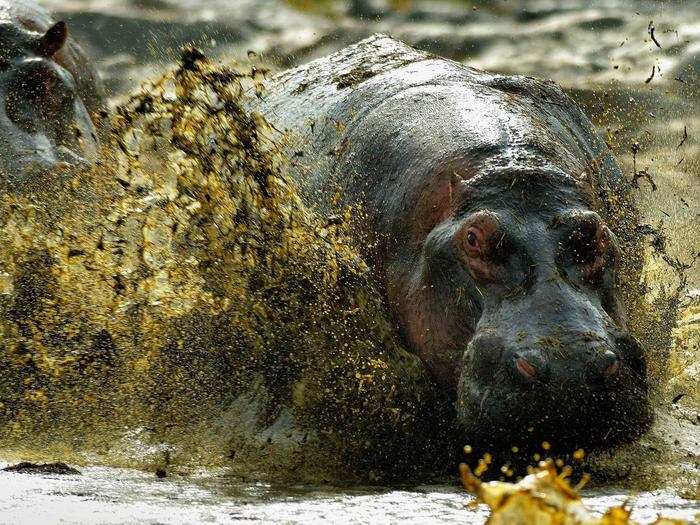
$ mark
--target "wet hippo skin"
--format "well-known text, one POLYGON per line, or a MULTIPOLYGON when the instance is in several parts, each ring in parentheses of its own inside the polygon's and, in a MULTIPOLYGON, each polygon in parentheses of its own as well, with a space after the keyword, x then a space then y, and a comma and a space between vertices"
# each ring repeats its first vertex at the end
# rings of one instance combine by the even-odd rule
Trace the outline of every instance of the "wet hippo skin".
POLYGON ((580 109, 554 83, 530 78, 491 74, 415 50, 388 37, 378 35, 327 57, 271 78, 259 108, 277 129, 286 132, 295 175, 307 202, 323 213, 336 213, 345 206, 352 206, 352 230, 364 251, 404 339, 441 385, 453 395, 457 417, 469 442, 493 447, 546 439, 563 446, 604 447, 639 436, 650 423, 644 352, 629 332, 615 282, 619 243, 594 204, 600 188, 614 188, 622 177, 616 163, 580 109))
POLYGON ((34 2, 23 0, 0 0, 0 181, 10 185, 21 185, 42 173, 55 172, 68 166, 85 164, 94 159, 98 140, 96 126, 103 111, 102 90, 97 75, 80 48, 71 38, 66 22, 55 22, 49 14, 34 2))

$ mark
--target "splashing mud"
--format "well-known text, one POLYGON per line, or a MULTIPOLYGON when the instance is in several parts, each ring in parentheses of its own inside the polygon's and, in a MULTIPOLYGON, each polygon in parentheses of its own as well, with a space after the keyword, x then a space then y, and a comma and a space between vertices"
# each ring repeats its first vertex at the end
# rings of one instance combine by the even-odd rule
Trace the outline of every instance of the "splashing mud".
MULTIPOLYGON (((491 513, 486 523, 490 525, 508 524, 513 525, 634 525, 638 522, 631 520, 631 511, 626 505, 611 507, 600 517, 590 511, 567 479, 570 472, 564 470, 558 473, 553 461, 542 463, 518 483, 508 483, 496 481, 484 483, 474 476, 468 467, 464 464, 459 467, 464 488, 478 496, 477 502, 483 502, 490 508, 491 513)), ((688 522, 660 517, 654 521, 654 525, 681 525, 688 522)))
MULTIPOLYGON (((31 192, 3 194, 0 203, 3 227, 0 236, 0 329, 5 354, 0 372, 0 414, 5 457, 49 458, 165 471, 221 466, 246 476, 302 480, 377 479, 444 473, 454 456, 451 404, 429 379, 418 359, 401 347, 346 229, 352 209, 337 217, 320 217, 304 207, 285 171, 285 159, 267 122, 246 108, 245 98, 261 91, 259 71, 214 66, 195 49, 187 49, 178 69, 143 89, 116 110, 102 162, 94 169, 33 188, 31 192)), ((652 376, 663 384, 679 292, 671 292, 650 303, 642 275, 644 256, 630 187, 596 189, 601 211, 614 226, 625 256, 620 276, 632 328, 649 352, 652 376)), ((651 464, 639 468, 648 478, 651 464)))
POLYGON ((444 457, 442 412, 431 408, 447 405, 433 389, 418 360, 398 345, 367 277, 367 270, 345 237, 343 221, 313 216, 302 204, 281 169, 282 160, 263 120, 241 109, 244 82, 256 83, 250 74, 210 65, 195 50, 188 50, 179 69, 147 87, 116 110, 109 145, 99 168, 29 194, 2 197, 2 337, 5 348, 0 387, 4 442, 16 447, 18 443, 65 452, 95 452, 111 463, 149 466, 151 462, 199 465, 234 464, 244 472, 301 471, 314 478, 335 470, 352 479, 355 469, 390 466, 392 471, 420 469, 421 459, 405 451, 397 436, 426 436, 416 447, 426 459, 444 457))

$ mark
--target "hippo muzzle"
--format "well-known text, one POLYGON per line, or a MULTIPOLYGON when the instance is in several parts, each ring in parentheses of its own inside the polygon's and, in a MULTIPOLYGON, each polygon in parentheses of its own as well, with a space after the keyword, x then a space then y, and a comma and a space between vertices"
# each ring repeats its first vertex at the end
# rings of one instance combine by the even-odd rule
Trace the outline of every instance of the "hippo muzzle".
POLYGON ((482 445, 499 448, 517 446, 522 449, 525 443, 547 441, 571 450, 583 446, 588 449, 611 444, 637 436, 645 429, 649 417, 647 407, 646 367, 641 347, 587 290, 573 286, 557 271, 542 271, 537 267, 531 289, 511 296, 487 301, 473 336, 464 353, 457 391, 457 409, 459 418, 482 445))
POLYGON ((78 93, 76 82, 71 73, 51 58, 63 47, 67 37, 66 26, 59 22, 44 35, 33 36, 18 32, 15 27, 1 26, 5 39, 13 42, 13 46, 7 45, 0 56, 0 172, 10 184, 22 184, 36 175, 50 172, 54 174, 71 167, 89 165, 97 154, 97 133, 87 109, 78 93))

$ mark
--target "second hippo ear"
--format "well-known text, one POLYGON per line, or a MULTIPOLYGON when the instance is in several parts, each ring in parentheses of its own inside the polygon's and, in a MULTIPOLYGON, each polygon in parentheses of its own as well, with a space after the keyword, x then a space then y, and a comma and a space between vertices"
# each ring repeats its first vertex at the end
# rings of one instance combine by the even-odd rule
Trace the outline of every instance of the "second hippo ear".
POLYGON ((59 21, 50 28, 48 30, 45 34, 37 39, 32 46, 36 54, 43 57, 49 58, 53 56, 62 49, 66 42, 68 35, 68 28, 66 22, 62 21, 59 21))

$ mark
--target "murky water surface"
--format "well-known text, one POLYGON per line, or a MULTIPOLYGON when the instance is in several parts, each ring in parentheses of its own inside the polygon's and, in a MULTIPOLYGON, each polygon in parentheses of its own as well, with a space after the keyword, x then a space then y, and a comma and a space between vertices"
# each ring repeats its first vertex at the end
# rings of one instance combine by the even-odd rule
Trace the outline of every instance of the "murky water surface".
MULTIPOLYGON (((423 523, 430 522, 470 524, 484 523, 487 513, 483 506, 473 511, 465 507, 472 498, 458 487, 449 485, 431 485, 389 488, 306 486, 277 487, 264 483, 247 483, 209 474, 184 478, 176 477, 161 479, 140 471, 91 467, 84 470, 81 476, 34 475, 0 472, 0 520, 4 523, 140 523, 221 523, 233 521, 255 521, 265 523, 299 523, 322 522, 345 523, 423 523)), ((584 499, 591 508, 599 512, 628 500, 634 509, 633 517, 643 523, 652 522, 660 512, 664 516, 692 520, 700 510, 700 503, 682 499, 669 492, 662 491, 633 495, 607 488, 586 493, 584 499)))

